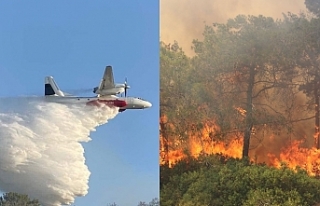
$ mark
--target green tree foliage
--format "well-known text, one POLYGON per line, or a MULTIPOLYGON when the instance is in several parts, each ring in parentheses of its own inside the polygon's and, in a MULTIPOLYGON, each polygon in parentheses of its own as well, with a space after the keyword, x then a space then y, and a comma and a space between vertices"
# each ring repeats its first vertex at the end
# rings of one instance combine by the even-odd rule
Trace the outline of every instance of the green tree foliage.
POLYGON ((160 109, 160 115, 167 117, 160 120, 161 134, 163 139, 164 149, 160 155, 165 159, 169 150, 174 150, 182 145, 183 141, 188 138, 188 134, 186 132, 186 128, 190 128, 194 121, 190 121, 190 119, 200 116, 195 115, 197 104, 193 103, 188 93, 189 93, 191 70, 190 58, 186 56, 179 46, 177 42, 172 45, 166 45, 161 42, 160 51, 160 64, 161 68, 160 83, 160 96, 161 100, 160 109))
POLYGON ((320 1, 318 0, 305 0, 305 4, 308 10, 311 12, 315 15, 319 17, 320 15, 320 1))
POLYGON ((244 202, 243 206, 269 205, 278 205, 289 206, 304 205, 301 201, 300 196, 296 190, 284 191, 280 189, 276 188, 277 189, 261 189, 253 190, 249 191, 248 196, 248 200, 244 202))
POLYGON ((139 206, 160 206, 160 200, 159 202, 158 198, 154 198, 148 203, 147 203, 140 201, 138 205, 139 206))
POLYGON ((108 206, 119 206, 114 202, 115 203, 110 203, 106 205, 108 206))
POLYGON ((298 59, 297 64, 302 70, 303 81, 300 85, 299 89, 303 91, 310 99, 309 104, 310 108, 314 106, 315 116, 315 133, 317 136, 317 141, 316 145, 319 150, 320 146, 320 137, 319 133, 320 123, 320 115, 319 111, 320 93, 320 48, 319 34, 320 28, 320 19, 312 19, 308 21, 303 18, 293 15, 291 17, 293 24, 291 25, 297 29, 294 30, 299 30, 299 37, 304 41, 300 43, 302 50, 301 54, 298 59))
POLYGON ((160 110, 161 114, 165 113, 167 116, 174 117, 179 114, 172 111, 182 112, 180 107, 184 105, 183 101, 181 101, 177 104, 176 100, 180 98, 182 100, 187 93, 189 85, 188 82, 190 74, 189 75, 190 65, 190 58, 186 56, 182 50, 179 46, 177 42, 172 45, 166 45, 163 43, 161 43, 160 48, 160 64, 161 69, 160 84, 160 95, 162 104, 160 106, 160 110))
MULTIPOLYGON (((161 205, 168 206, 174 206, 178 205, 185 206, 193 205, 197 206, 208 205, 261 205, 265 204, 274 205, 300 205, 302 206, 313 205, 320 202, 320 197, 318 194, 320 190, 320 184, 319 180, 308 176, 305 171, 299 169, 295 172, 284 166, 281 169, 271 168, 264 165, 258 165, 242 160, 229 159, 221 162, 221 156, 205 156, 207 164, 199 164, 197 169, 175 174, 170 176, 169 181, 165 182, 160 192, 161 201, 161 205)), ((174 166, 171 170, 178 170, 174 166)))
MULTIPOLYGON (((160 206, 160 202, 158 198, 153 198, 149 203, 143 202, 145 201, 140 201, 137 206, 160 206)), ((115 203, 110 203, 108 204, 106 205, 108 206, 119 206, 115 203)))
POLYGON ((28 195, 21 194, 10 192, 9 193, 5 193, 1 198, 0 196, 0 206, 40 206, 40 205, 39 201, 35 199, 31 200, 28 196, 28 195))

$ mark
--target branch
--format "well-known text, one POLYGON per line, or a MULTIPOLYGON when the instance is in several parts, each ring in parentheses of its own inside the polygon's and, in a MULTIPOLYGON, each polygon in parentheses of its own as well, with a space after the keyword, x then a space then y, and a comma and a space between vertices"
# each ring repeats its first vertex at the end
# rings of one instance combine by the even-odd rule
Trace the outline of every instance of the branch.
POLYGON ((275 85, 273 85, 265 87, 258 92, 257 91, 256 95, 252 96, 253 99, 259 96, 260 93, 269 89, 276 87, 275 85))

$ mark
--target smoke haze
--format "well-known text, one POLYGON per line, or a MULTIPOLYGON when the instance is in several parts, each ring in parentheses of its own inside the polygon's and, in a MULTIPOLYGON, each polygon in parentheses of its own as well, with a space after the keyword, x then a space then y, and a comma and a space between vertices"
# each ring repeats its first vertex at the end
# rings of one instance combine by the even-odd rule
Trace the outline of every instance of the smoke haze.
POLYGON ((90 172, 88 168, 85 164, 84 150, 81 143, 90 141, 90 132, 95 131, 96 127, 115 117, 118 113, 117 109, 110 108, 106 106, 100 108, 81 105, 68 105, 44 102, 43 97, 18 97, 16 98, 0 98, 0 190, 6 192, 15 192, 24 194, 28 194, 31 198, 36 198, 44 205, 52 205, 69 204, 73 202, 76 196, 82 196, 87 195, 90 172))
POLYGON ((248 0, 244 1, 238 0, 203 0, 199 1, 171 0, 160 0, 160 40, 166 43, 172 43, 176 40, 188 56, 189 55, 193 55, 193 51, 191 49, 193 39, 202 39, 202 33, 206 24, 210 25, 213 23, 225 23, 228 19, 233 18, 240 14, 251 15, 261 15, 273 17, 275 19, 282 18, 282 13, 286 13, 289 12, 297 14, 307 9, 304 4, 304 0, 284 0, 280 1, 274 0, 248 0))

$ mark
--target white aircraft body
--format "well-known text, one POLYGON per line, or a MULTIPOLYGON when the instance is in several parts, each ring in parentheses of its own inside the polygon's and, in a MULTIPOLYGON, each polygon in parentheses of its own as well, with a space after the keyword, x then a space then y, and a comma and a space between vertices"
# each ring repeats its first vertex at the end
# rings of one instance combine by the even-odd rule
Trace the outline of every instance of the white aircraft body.
POLYGON ((127 83, 126 79, 124 84, 115 84, 114 81, 112 68, 111 66, 107 66, 105 69, 105 71, 102 79, 99 86, 94 88, 93 91, 95 93, 99 95, 116 95, 125 92, 125 97, 126 95, 126 90, 130 88, 131 87, 127 85, 127 83))
MULTIPOLYGON (((65 93, 60 90, 58 86, 55 82, 52 76, 46 76, 45 79, 45 96, 46 100, 59 103, 72 103, 70 104, 78 103, 82 103, 88 105, 97 106, 106 105, 110 107, 119 107, 119 112, 123 112, 127 109, 143 109, 151 107, 152 105, 151 103, 140 98, 132 97, 119 97, 115 95, 110 94, 110 95, 101 94, 102 89, 97 96, 91 97, 83 97, 73 96, 69 94, 65 93)), ((104 88, 103 84, 105 77, 106 71, 103 80, 99 87, 104 88)), ((117 91, 110 88, 108 90, 109 93, 113 93, 110 91, 117 91)), ((105 70, 107 71, 108 66, 105 70)), ((113 82, 113 75, 112 80, 113 82)))

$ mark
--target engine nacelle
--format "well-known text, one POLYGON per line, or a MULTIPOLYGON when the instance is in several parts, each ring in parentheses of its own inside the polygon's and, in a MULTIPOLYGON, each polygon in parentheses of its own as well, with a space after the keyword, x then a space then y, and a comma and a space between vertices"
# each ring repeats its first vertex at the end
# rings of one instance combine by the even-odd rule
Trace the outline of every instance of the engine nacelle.
POLYGON ((126 90, 124 89, 129 89, 130 87, 129 85, 121 84, 115 84, 115 87, 110 89, 100 90, 98 92, 98 88, 100 87, 94 87, 93 89, 93 93, 100 94, 108 95, 111 94, 119 94, 124 92, 126 90))
POLYGON ((126 90, 122 87, 118 87, 117 89, 117 87, 109 89, 99 90, 98 87, 95 87, 93 90, 93 91, 95 94, 106 95, 111 95, 123 93, 126 90))
POLYGON ((124 88, 125 86, 125 84, 115 84, 115 88, 124 88))

